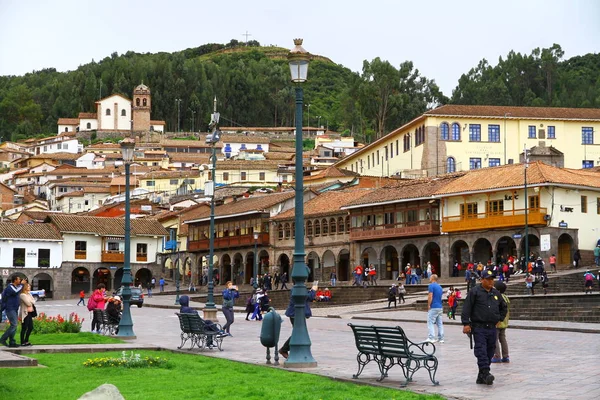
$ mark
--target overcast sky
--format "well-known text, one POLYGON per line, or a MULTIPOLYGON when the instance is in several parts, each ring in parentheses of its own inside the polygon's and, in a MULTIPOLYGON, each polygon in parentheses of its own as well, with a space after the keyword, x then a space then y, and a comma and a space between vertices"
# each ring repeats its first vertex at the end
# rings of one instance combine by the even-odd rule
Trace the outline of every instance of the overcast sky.
POLYGON ((395 1, 391 0, 299 1, 267 0, 263 1, 235 0, 206 1, 200 0, 100 0, 0 0, 0 75, 19 75, 51 66, 60 71, 72 70, 83 64, 106 57, 112 53, 174 51, 209 43, 227 43, 233 38, 244 42, 246 32, 263 45, 273 44, 288 48, 293 47, 293 38, 304 37, 304 46, 309 52, 322 55, 355 71, 361 71, 363 61, 379 57, 397 66, 405 60, 412 60, 423 75, 435 80, 449 97, 460 76, 485 58, 493 65, 511 49, 529 54, 533 48, 560 44, 565 52, 565 58, 597 51, 600 44, 600 0, 504 0, 500 1, 464 0, 395 1))

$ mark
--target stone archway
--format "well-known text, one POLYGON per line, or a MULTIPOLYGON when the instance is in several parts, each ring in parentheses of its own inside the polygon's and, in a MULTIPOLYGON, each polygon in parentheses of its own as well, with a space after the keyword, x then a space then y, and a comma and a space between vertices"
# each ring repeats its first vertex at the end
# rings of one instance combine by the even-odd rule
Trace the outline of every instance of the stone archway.
MULTIPOLYGON (((134 282, 140 282, 144 288, 150 281, 151 283, 152 276, 152 272, 147 268, 141 268, 135 273, 135 277, 134 282)), ((117 286, 117 274, 115 274, 115 287, 120 287, 121 283, 120 285, 121 280, 119 278, 119 282, 117 286)), ((122 271, 122 269, 119 270, 122 271)))
MULTIPOLYGON (((533 253, 535 257, 536 256, 540 254, 540 242, 538 237, 534 234, 529 233, 527 237, 528 237, 528 249, 530 254, 533 253)), ((520 241, 520 246, 521 255, 523 256, 527 256, 527 260, 529 256, 525 254, 525 237, 523 237, 520 241)))
POLYGON ((262 274, 266 274, 267 272, 271 272, 270 269, 270 264, 269 255, 268 251, 263 249, 264 250, 259 250, 258 253, 259 270, 262 274))
POLYGON ((463 240, 458 240, 453 243, 451 247, 450 262, 451 263, 450 268, 452 268, 453 263, 457 262, 464 267, 471 261, 470 257, 470 253, 468 244, 463 240))
POLYGON ((290 258, 285 254, 281 254, 278 259, 277 264, 280 270, 280 274, 287 273, 288 278, 288 282, 291 282, 290 269, 290 258))
POLYGON ((419 251, 417 247, 413 244, 408 244, 403 247, 401 252, 402 256, 402 266, 401 264, 402 271, 406 271, 406 265, 409 263, 414 267, 420 263, 419 251))
POLYGON ((174 279, 174 265, 173 260, 169 257, 165 257, 163 261, 162 271, 165 276, 170 279, 174 279))
POLYGON ((513 238, 509 236, 501 236, 496 243, 496 250, 497 254, 495 262, 499 265, 501 265, 503 260, 506 262, 511 255, 517 258, 517 247, 515 242, 513 238))
POLYGON ((350 270, 351 272, 350 263, 350 253, 348 249, 342 249, 338 255, 338 261, 337 274, 338 280, 343 281, 350 281, 351 277, 350 270))
POLYGON ((568 233, 564 233, 559 236, 558 241, 558 245, 557 264, 562 265, 567 265, 571 266, 573 258, 574 250, 574 240, 568 233))
POLYGON ((398 253, 395 247, 390 245, 383 248, 381 254, 380 258, 383 262, 382 271, 380 271, 380 275, 381 279, 396 279, 399 274, 399 258, 398 253))
POLYGON ((231 257, 227 254, 223 254, 221 258, 220 263, 224 271, 232 271, 228 274, 231 275, 230 279, 234 284, 243 283, 244 272, 243 269, 237 269, 233 268, 231 261, 231 257))
POLYGON ((320 279, 325 282, 329 280, 331 273, 336 270, 336 258, 332 250, 326 250, 322 256, 322 267, 320 271, 320 279))
POLYGON ((243 261, 243 256, 239 253, 235 253, 233 257, 233 264, 232 266, 234 271, 240 271, 243 278, 242 283, 249 283, 253 275, 253 271, 252 266, 247 266, 243 261))
POLYGON ((306 282, 310 282, 314 281, 315 277, 315 272, 318 271, 320 265, 320 261, 319 257, 317 253, 313 251, 312 251, 308 253, 307 258, 307 265, 309 269, 309 274, 306 282))
MULTIPOLYGON (((440 246, 435 242, 429 242, 424 246, 422 254, 423 258, 422 268, 425 272, 427 268, 427 262, 430 262, 432 266, 432 273, 434 273, 441 277, 444 276, 442 267, 441 262, 441 257, 440 246)), ((448 276, 451 274, 447 274, 448 276)))
MULTIPOLYGON (((252 277, 254 276, 255 256, 254 251, 249 251, 251 252, 246 253, 246 255, 244 263, 245 267, 243 268, 247 271, 250 271, 250 276, 252 277)), ((257 263, 256 268, 256 275, 262 275, 257 263)))
POLYGON ((473 245, 473 255, 475 263, 481 263, 485 266, 489 260, 492 260, 493 256, 493 252, 491 242, 485 238, 478 238, 473 245))
POLYGON ((101 283, 105 285, 107 293, 112 291, 112 284, 111 273, 108 268, 101 267, 95 270, 93 275, 92 286, 95 290, 96 286, 101 283))
POLYGON ((364 249, 363 249, 360 260, 360 265, 364 266, 363 267, 363 268, 368 266, 371 264, 375 265, 378 264, 377 253, 373 247, 368 247, 364 249))
POLYGON ((39 290, 44 289, 46 293, 47 298, 53 298, 53 279, 49 274, 45 273, 38 273, 33 277, 31 286, 32 290, 39 290))
POLYGON ((70 294, 77 294, 83 290, 86 294, 90 292, 90 273, 88 269, 84 267, 77 267, 72 271, 71 278, 71 289, 70 294))

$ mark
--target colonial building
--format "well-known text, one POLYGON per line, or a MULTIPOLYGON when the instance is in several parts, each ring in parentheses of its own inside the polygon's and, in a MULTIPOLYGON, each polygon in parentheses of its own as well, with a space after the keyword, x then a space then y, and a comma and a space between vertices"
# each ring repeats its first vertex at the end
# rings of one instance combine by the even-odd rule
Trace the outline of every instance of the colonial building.
MULTIPOLYGON (((597 133, 600 129, 600 109, 486 106, 446 105, 427 112, 369 145, 339 161, 335 166, 366 175, 388 176, 399 175, 408 177, 431 176, 447 173, 516 163, 525 146, 528 150, 543 141, 544 145, 558 150, 564 154, 564 168, 589 168, 600 164, 600 142, 597 133)), ((553 157, 553 152, 548 152, 548 157, 553 157)))
POLYGON ((59 118, 58 123, 58 133, 68 132, 89 131, 93 130, 106 131, 141 132, 153 131, 164 132, 165 128, 165 121, 151 120, 151 91, 146 85, 142 84, 136 87, 133 92, 133 101, 120 94, 114 94, 104 98, 96 102, 96 113, 80 113, 77 118, 59 118))

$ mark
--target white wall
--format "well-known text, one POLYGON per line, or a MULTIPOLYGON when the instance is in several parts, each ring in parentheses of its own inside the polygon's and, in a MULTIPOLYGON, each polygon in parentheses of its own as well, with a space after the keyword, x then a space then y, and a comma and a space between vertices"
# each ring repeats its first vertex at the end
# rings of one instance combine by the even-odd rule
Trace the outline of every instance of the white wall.
POLYGON ((152 129, 156 132, 164 132, 164 130, 165 126, 163 125, 151 125, 152 129))
MULTIPOLYGON (((80 263, 97 263, 101 262, 102 244, 102 237, 91 234, 75 234, 63 233, 64 242, 62 255, 64 261, 68 261, 80 263), (87 257, 85 260, 75 259, 75 241, 87 241, 87 257)), ((161 249, 162 237, 144 236, 133 236, 131 239, 131 254, 130 263, 141 263, 136 260, 137 243, 143 243, 147 244, 148 257, 146 263, 154 263, 156 260, 156 253, 161 249)))
POLYGON ((87 153, 79 157, 76 161, 76 167, 85 168, 91 169, 95 167, 93 162, 96 157, 97 156, 93 153, 87 153))
POLYGON ((80 131, 94 130, 97 130, 98 126, 98 121, 95 119, 80 119, 80 125, 79 123, 80 131), (86 128, 88 123, 90 124, 90 128, 86 128))
POLYGON ((25 248, 25 268, 38 268, 38 261, 39 249, 50 249, 50 267, 60 267, 62 263, 62 242, 54 241, 26 240, 12 239, 12 244, 10 240, 2 240, 0 243, 0 268, 13 268, 13 248, 25 248))
POLYGON ((72 132, 76 131, 76 129, 77 125, 64 125, 60 124, 62 125, 58 125, 58 132, 59 134, 65 132, 72 132))
POLYGON ((230 156, 234 156, 238 155, 243 143, 247 150, 253 150, 257 149, 258 145, 260 144, 262 151, 266 153, 269 151, 269 143, 245 143, 227 142, 223 142, 223 146, 221 150, 221 154, 225 155, 225 148, 228 143, 231 148, 231 152, 230 156))
POLYGON ((98 118, 101 122, 100 130, 131 130, 131 101, 119 96, 115 95, 104 99, 98 104, 98 118), (115 102, 117 105, 117 124, 115 127, 115 117, 114 115, 115 111, 115 102), (126 109, 126 115, 121 117, 121 110, 126 109), (106 109, 110 109, 110 115, 106 116, 106 109))

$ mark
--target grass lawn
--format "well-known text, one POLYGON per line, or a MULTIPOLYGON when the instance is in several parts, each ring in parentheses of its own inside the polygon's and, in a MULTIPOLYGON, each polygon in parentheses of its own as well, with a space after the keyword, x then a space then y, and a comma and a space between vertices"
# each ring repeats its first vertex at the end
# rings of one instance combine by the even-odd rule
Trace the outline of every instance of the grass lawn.
MULTIPOLYGON (((28 340, 34 345, 75 344, 104 344, 125 343, 123 340, 102 335, 97 334, 93 334, 89 332, 82 332, 78 333, 65 333, 43 334, 32 334, 28 340)), ((14 339, 20 344, 20 334, 21 328, 20 324, 14 339)))
POLYGON ((169 368, 146 368, 142 369, 112 368, 89 368, 82 365, 86 359, 106 356, 120 357, 121 352, 111 352, 91 354, 32 354, 45 368, 21 368, 3 369, 0 384, 0 399, 26 398, 35 394, 46 400, 61 400, 76 399, 85 393, 105 383, 111 383, 118 387, 123 396, 128 400, 141 399, 229 399, 259 400, 272 399, 334 399, 442 399, 438 396, 416 394, 411 392, 335 381, 324 377, 259 366, 202 356, 152 351, 138 351, 141 356, 157 356, 169 359, 169 368))

